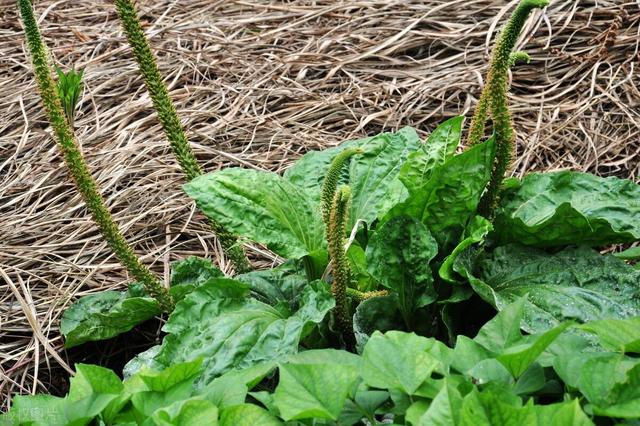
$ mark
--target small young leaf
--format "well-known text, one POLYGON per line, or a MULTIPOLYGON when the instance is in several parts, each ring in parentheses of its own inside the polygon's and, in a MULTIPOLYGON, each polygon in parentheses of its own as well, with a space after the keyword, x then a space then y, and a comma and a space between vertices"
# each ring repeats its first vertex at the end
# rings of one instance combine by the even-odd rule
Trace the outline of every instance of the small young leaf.
POLYGON ((218 426, 218 408, 211 402, 197 398, 177 401, 167 406, 156 410, 151 417, 154 425, 161 426, 218 426))
POLYGON ((416 191, 429 180, 434 169, 445 162, 452 157, 459 144, 461 135, 462 123, 465 116, 457 116, 447 120, 441 124, 433 131, 424 145, 417 151, 410 153, 400 170, 399 178, 407 189, 411 192, 416 191))
POLYGON ((454 274, 453 265, 459 254, 472 245, 483 241, 486 236, 493 228, 492 224, 488 220, 481 216, 474 216, 471 220, 464 232, 463 238, 454 249, 449 256, 446 257, 439 270, 439 276, 444 280, 451 283, 458 282, 454 274))

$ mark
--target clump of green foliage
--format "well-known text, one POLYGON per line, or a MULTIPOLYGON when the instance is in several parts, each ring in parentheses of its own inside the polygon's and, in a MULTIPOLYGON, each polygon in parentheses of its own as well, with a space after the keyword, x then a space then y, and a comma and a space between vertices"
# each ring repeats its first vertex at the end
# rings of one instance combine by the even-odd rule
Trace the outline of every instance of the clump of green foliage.
MULTIPOLYGON (((640 186, 629 180, 570 171, 527 174, 523 179, 496 179, 496 165, 510 140, 505 80, 492 76, 469 131, 481 138, 459 153, 464 117, 453 117, 435 128, 424 142, 412 128, 351 141, 323 151, 307 153, 281 175, 249 169, 229 168, 197 177, 183 187, 206 215, 233 233, 262 244, 287 261, 274 268, 226 277, 207 259, 189 258, 172 264, 170 293, 177 304, 163 327, 163 341, 132 359, 124 369, 124 381, 105 368, 78 364, 68 397, 17 397, 5 421, 37 425, 110 424, 331 425, 393 424, 462 426, 631 425, 640 417, 640 269, 627 261, 638 256, 636 247, 617 255, 601 254, 598 248, 612 244, 640 242, 640 186), (491 109, 495 135, 485 140, 476 122, 491 109), (499 182, 488 213, 483 206, 492 182, 499 182), (45 419, 34 407, 51 411, 45 419)), ((126 292, 105 292, 81 299, 65 312, 60 326, 68 347, 120 334, 160 311, 142 286, 133 283, 126 292)), ((512 43, 531 8, 543 6, 543 1, 523 0, 494 53, 507 68, 524 55, 511 53, 512 43)))
MULTIPOLYGON (((114 0, 119 18, 135 57, 165 134, 170 143, 173 152, 180 165, 185 176, 189 181, 203 174, 201 169, 190 146, 166 86, 161 76, 155 59, 136 13, 134 3, 130 0, 114 0)), ((225 253, 233 263, 238 273, 247 272, 251 269, 250 263, 236 237, 231 234, 218 222, 211 220, 211 225, 225 253)))
MULTIPOLYGON (((30 0, 19 0, 18 3, 32 60, 34 73, 46 113, 69 171, 93 218, 105 239, 120 261, 134 277, 144 285, 147 292, 156 300, 163 311, 170 312, 173 308, 173 303, 167 291, 148 268, 144 266, 123 237, 107 208, 95 182, 82 156, 69 121, 66 120, 58 90, 66 90, 64 95, 72 95, 77 87, 74 83, 78 80, 73 76, 64 84, 62 89, 58 89, 51 76, 46 49, 42 41, 34 15, 30 0)), ((72 99, 65 97, 65 106, 72 99)), ((73 114, 73 108, 68 108, 69 114, 73 114)))
POLYGON ((70 126, 73 130, 74 124, 76 107, 80 98, 82 87, 82 81, 83 71, 76 72, 74 68, 65 73, 65 72, 57 66, 56 71, 58 76, 57 89, 61 104, 70 126))

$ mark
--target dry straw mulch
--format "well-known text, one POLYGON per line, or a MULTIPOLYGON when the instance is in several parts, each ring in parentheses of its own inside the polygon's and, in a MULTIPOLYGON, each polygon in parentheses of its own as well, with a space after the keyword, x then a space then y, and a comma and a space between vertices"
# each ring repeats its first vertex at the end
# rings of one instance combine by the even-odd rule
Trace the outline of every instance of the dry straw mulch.
MULTIPOLYGON (((491 40, 516 1, 495 0, 419 1, 176 1, 139 1, 143 21, 195 151, 209 172, 228 165, 280 171, 305 152, 337 144, 343 140, 411 125, 425 135, 440 121, 455 114, 469 115, 479 96, 491 40)), ((58 329, 60 314, 78 295, 122 287, 129 279, 99 236, 79 196, 74 191, 43 114, 25 51, 23 32, 12 0, 2 0, 0 7, 0 331, 0 403, 6 408, 9 394, 64 390, 58 379, 72 361, 63 349, 58 329)), ((191 201, 181 191, 182 176, 164 138, 110 1, 34 1, 44 36, 56 65, 85 69, 86 88, 76 123, 77 133, 88 162, 119 225, 148 265, 167 279, 169 262, 191 254, 214 257, 228 271, 214 238, 191 201)), ((636 1, 597 1, 553 0, 550 7, 530 20, 519 45, 532 55, 533 63, 515 68, 511 96, 518 138, 517 176, 529 170, 572 169, 638 179, 640 159, 640 3, 636 1)), ((257 246, 249 252, 259 266, 275 260, 257 246)))

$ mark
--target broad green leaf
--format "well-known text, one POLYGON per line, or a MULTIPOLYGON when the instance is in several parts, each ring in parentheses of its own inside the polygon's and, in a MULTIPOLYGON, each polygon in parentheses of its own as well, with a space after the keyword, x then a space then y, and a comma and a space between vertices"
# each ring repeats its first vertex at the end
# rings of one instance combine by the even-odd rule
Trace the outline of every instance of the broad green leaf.
POLYGON ((170 291, 176 303, 181 300, 188 293, 192 291, 196 287, 206 282, 210 279, 223 277, 225 275, 208 259, 192 256, 190 256, 185 259, 171 263, 170 291))
POLYGON ((218 409, 215 405, 208 401, 196 398, 189 399, 175 402, 154 412, 151 418, 154 425, 161 426, 218 426, 218 409))
MULTIPOLYGON (((193 385, 201 371, 201 359, 192 362, 182 363, 170 366, 162 371, 143 370, 130 380, 134 385, 127 384, 132 394, 131 401, 138 418, 144 418, 152 416, 155 412, 176 402, 188 399, 193 395, 193 385)), ((170 417, 177 414, 180 410, 179 405, 170 410, 163 418, 170 417)))
POLYGON ((518 378, 513 387, 513 392, 518 395, 523 395, 532 394, 538 391, 544 387, 546 383, 545 370, 538 362, 534 363, 518 378))
MULTIPOLYGON (((577 353, 575 359, 581 367, 579 371, 574 368, 573 376, 579 376, 576 386, 594 407, 594 412, 606 416, 629 418, 640 418, 640 364, 638 360, 626 357, 620 354, 606 354, 593 355, 581 361, 577 353)), ((567 375, 565 367, 563 372, 562 366, 568 363, 560 362, 561 370, 556 369, 563 378, 567 375)), ((569 376, 569 381, 576 380, 569 376)))
MULTIPOLYGON (((607 394, 599 395, 599 400, 593 400, 594 406, 594 413, 603 416, 616 417, 630 419, 640 419, 640 362, 636 364, 637 365, 628 371, 624 382, 619 382, 614 385, 607 394)), ((580 390, 584 389, 584 381, 583 386, 580 390)))
POLYGON ((312 350, 308 350, 296 353, 285 358, 282 362, 293 364, 335 364, 349 366, 359 371, 361 364, 361 358, 355 354, 343 350, 329 349, 316 349, 312 350))
POLYGON ((125 380, 133 376, 144 368, 158 371, 163 369, 165 366, 157 362, 155 358, 162 347, 159 345, 155 345, 145 351, 139 353, 126 364, 123 369, 123 376, 125 380))
POLYGON ((358 377, 357 370, 349 366, 334 364, 281 364, 279 369, 280 379, 274 395, 274 401, 280 412, 281 417, 286 420, 318 418, 336 420, 343 408, 347 397, 350 393, 358 377))
POLYGON ((403 317, 397 307, 398 303, 398 298, 395 295, 391 296, 377 297, 365 300, 358 305, 353 320, 353 324, 357 345, 358 352, 362 352, 366 343, 373 332, 377 331, 384 332, 400 329, 404 327, 404 322, 403 317))
POLYGON ((223 277, 224 275, 220 269, 213 265, 211 260, 194 256, 190 256, 182 260, 171 263, 171 275, 170 280, 171 286, 184 285, 192 285, 197 286, 206 282, 210 279, 223 277))
POLYGON ((516 379, 521 376, 538 357, 571 323, 566 322, 540 335, 531 336, 524 342, 508 348, 500 354, 497 358, 509 371, 516 379))
POLYGON ((625 260, 636 260, 640 259, 640 246, 636 246, 627 249, 621 252, 614 253, 612 254, 618 258, 625 260))
POLYGON ((418 426, 421 418, 429 408, 432 402, 422 399, 418 399, 409 406, 406 411, 405 416, 405 424, 409 425, 418 426))
POLYGON ((368 341, 364 349, 361 375, 367 385, 381 389, 396 389, 410 395, 414 393, 423 382, 436 370, 443 371, 442 361, 436 357, 441 349, 435 346, 444 345, 440 342, 413 334, 394 331, 390 331, 383 335, 379 332, 375 332, 368 341))
POLYGON ((237 281, 226 279, 211 280, 199 287, 178 304, 163 329, 168 333, 155 360, 165 366, 203 357, 204 370, 200 378, 200 384, 207 384, 216 377, 232 369, 248 367, 297 352, 299 340, 309 333, 311 325, 321 322, 335 302, 324 283, 318 282, 310 283, 304 290, 300 299, 300 307, 293 315, 247 296, 247 288, 237 281))
POLYGON ((98 293, 82 297, 72 304, 63 314, 60 326, 60 331, 65 337, 65 347, 70 348, 86 342, 108 339, 130 330, 137 325, 161 313, 158 303, 152 297, 144 297, 132 296, 130 292, 104 291, 98 293))
POLYGON ((640 316, 638 316, 622 320, 613 319, 594 321, 578 326, 579 329, 584 330, 597 335, 601 344, 606 347, 614 351, 640 353, 640 316))
POLYGON ((628 379, 628 373, 640 364, 637 360, 630 359, 621 355, 617 354, 613 356, 608 356, 592 357, 583 363, 578 383, 578 387, 592 404, 606 406, 614 402, 612 396, 612 391, 615 386, 619 384, 624 384, 628 379))
POLYGON ((475 390, 465 396, 460 413, 460 420, 459 425, 464 426, 492 426, 496 425, 507 426, 523 426, 521 425, 533 426, 537 425, 537 419, 534 407, 530 404, 525 406, 521 406, 519 398, 509 398, 510 395, 500 392, 495 392, 496 387, 479 392, 475 390), (514 403, 514 399, 519 402, 514 403))
POLYGON ((73 413, 73 416, 67 415, 70 420, 75 417, 81 412, 80 418, 93 418, 101 413, 111 402, 115 400, 124 389, 124 387, 118 377, 113 371, 99 366, 82 364, 76 364, 76 375, 70 379, 70 390, 66 400, 68 404, 67 413, 73 413))
POLYGON ((439 270, 439 276, 444 280, 453 283, 457 282, 458 280, 455 275, 453 268, 454 263, 460 253, 467 249, 471 245, 482 242, 488 234, 493 228, 492 224, 488 220, 481 216, 474 216, 469 223, 463 234, 463 239, 459 242, 450 255, 446 257, 439 270))
POLYGON ((427 411, 420 418, 416 426, 455 426, 459 424, 461 410, 463 401, 463 397, 458 389, 451 383, 447 381, 430 405, 427 411))
POLYGON ((508 190, 503 194, 494 224, 495 236, 499 244, 514 242, 535 246, 553 246, 573 244, 583 244, 596 246, 640 240, 640 186, 631 181, 614 177, 602 178, 591 174, 568 171, 533 173, 527 175, 518 187, 508 190))
POLYGON ((357 424, 362 418, 375 419, 376 412, 380 406, 389 400, 389 393, 385 391, 369 390, 364 386, 357 391, 354 398, 346 400, 345 405, 338 420, 338 424, 357 424))
POLYGON ((549 254, 541 250, 513 245, 498 248, 486 257, 477 262, 476 278, 469 271, 468 264, 464 269, 473 288, 483 299, 501 310, 513 301, 526 296, 522 326, 527 332, 536 334, 550 329, 567 319, 582 323, 604 319, 624 319, 640 315, 640 272, 611 255, 602 255, 588 248, 567 248, 555 254, 549 254))
POLYGON ((578 400, 574 399, 575 400, 555 404, 535 406, 535 412, 537 419, 537 425, 542 426, 593 426, 594 424, 583 411, 578 400))
POLYGON ((451 366, 461 373, 466 374, 476 365, 480 362, 487 359, 493 358, 496 355, 479 343, 463 335, 458 335, 453 353, 451 366))
MULTIPOLYGON (((6 425, 53 426, 68 426, 69 420, 65 414, 66 399, 49 395, 16 395, 13 399, 13 403, 9 412, 0 416, 0 425, 6 425)), ((81 419, 83 414, 77 413, 81 419)), ((84 422, 87 423, 91 418, 84 422)))
POLYGON ((464 152, 455 156, 433 170, 430 179, 420 187, 410 193, 406 201, 397 205, 388 213, 385 220, 402 215, 406 215, 416 218, 427 226, 438 242, 442 249, 449 249, 457 243, 469 219, 474 215, 482 193, 490 177, 495 149, 495 142, 491 139, 486 142, 472 147, 464 152))
POLYGON ((250 404, 240 404, 224 409, 221 414, 219 425, 222 426, 280 426, 285 424, 267 411, 260 407, 250 404))
POLYGON ((420 148, 420 140, 414 129, 406 127, 394 133, 383 133, 373 137, 344 143, 337 147, 318 152, 311 152, 305 155, 286 171, 284 177, 307 194, 314 204, 319 206, 321 187, 330 163, 339 152, 348 147, 361 147, 366 153, 352 158, 343 183, 349 185, 352 191, 351 206, 349 214, 349 230, 360 219, 370 224, 376 219, 382 217, 392 206, 406 197, 406 191, 398 178, 401 166, 409 154, 420 148))
MULTIPOLYGON (((585 364, 589 361, 596 358, 604 358, 604 363, 612 365, 618 363, 621 358, 619 354, 604 352, 589 352, 571 351, 556 356, 553 362, 553 367, 555 371, 562 380, 566 386, 573 388, 579 387, 585 364)), ((627 364, 630 369, 633 364, 627 364)))
POLYGON ((365 252, 360 245, 359 246, 355 240, 349 247, 346 253, 349 261, 352 279, 357 289, 364 292, 376 290, 376 284, 374 279, 367 270, 367 264, 365 252))
POLYGON ((227 373, 215 379, 201 390, 198 395, 211 402, 220 409, 244 403, 248 390, 248 388, 246 384, 236 376, 227 373))
POLYGON ((228 231, 266 245, 269 249, 286 258, 299 258, 325 249, 324 228, 317 205, 306 195, 305 188, 297 187, 275 173, 237 168, 228 168, 217 172, 203 175, 184 185, 185 192, 196 201, 199 208, 210 218, 224 226, 228 231))
POLYGON ((452 157, 459 144, 461 135, 462 123, 465 116, 457 116, 447 120, 441 124, 432 132, 424 145, 418 150, 410 153, 400 170, 399 178, 409 191, 417 191, 424 184, 428 181, 434 169, 445 162, 452 157))
POLYGON ((158 392, 165 392, 182 383, 194 379, 200 373, 202 365, 202 359, 195 359, 197 360, 172 365, 161 371, 151 370, 143 370, 136 375, 144 383, 146 390, 158 392))
POLYGON ((510 387, 514 384, 514 380, 508 369, 496 359, 490 358, 479 362, 466 372, 467 375, 473 378, 475 384, 481 385, 489 383, 498 384, 506 388, 510 387))
POLYGON ((253 296, 258 299, 271 305, 275 305, 281 302, 285 302, 296 305, 308 281, 303 270, 297 266, 296 262, 289 261, 272 269, 258 270, 236 276, 233 278, 247 284, 251 290, 253 296))
POLYGON ((477 335, 473 340, 496 354, 501 353, 504 349, 512 346, 523 339, 520 330, 523 314, 525 299, 520 297, 512 303, 506 306, 492 319, 485 324, 479 331, 477 335))
POLYGON ((400 310, 407 325, 410 329, 415 309, 433 303, 437 297, 433 284, 433 275, 429 263, 436 255, 438 251, 437 243, 430 233, 426 226, 415 219, 405 216, 399 216, 390 220, 377 230, 371 238, 366 251, 368 270, 371 275, 385 287, 393 291, 397 296, 400 310))

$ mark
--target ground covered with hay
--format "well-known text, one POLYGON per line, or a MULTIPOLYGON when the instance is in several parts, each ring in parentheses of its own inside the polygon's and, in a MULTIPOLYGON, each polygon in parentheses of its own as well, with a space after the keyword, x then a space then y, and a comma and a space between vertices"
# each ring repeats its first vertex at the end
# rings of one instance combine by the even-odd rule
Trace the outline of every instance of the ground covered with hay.
MULTIPOLYGON (((344 140, 413 125, 424 136, 446 118, 471 112, 481 92, 491 40, 512 3, 504 1, 342 1, 286 2, 176 1, 139 1, 142 20, 195 152, 208 172, 230 165, 280 172, 307 151, 332 146, 344 140)), ((62 395, 67 391, 66 370, 77 361, 102 363, 86 351, 65 351, 58 329, 60 314, 76 297, 106 289, 123 288, 129 279, 100 236, 68 176, 44 116, 29 65, 23 33, 14 2, 0 4, 3 25, 0 31, 0 86, 4 94, 0 104, 0 410, 8 408, 10 394, 46 391, 62 395)), ((78 1, 70 2, 39 1, 35 3, 45 41, 57 66, 85 70, 85 89, 76 121, 76 132, 89 166, 126 238, 154 271, 168 279, 170 261, 191 255, 213 257, 226 273, 230 267, 194 203, 180 190, 183 178, 163 135, 111 2, 78 1)), ((533 60, 513 69, 511 96, 518 150, 514 174, 520 176, 526 171, 569 169, 638 180, 640 169, 640 4, 629 1, 556 1, 531 19, 520 40, 533 60)), ((141 349, 129 343, 125 355, 120 341, 100 345, 105 357, 125 361, 141 349)), ((270 266, 280 260, 261 246, 247 246, 255 266, 270 266)), ((141 347, 159 340, 159 322, 145 325, 141 347)))

